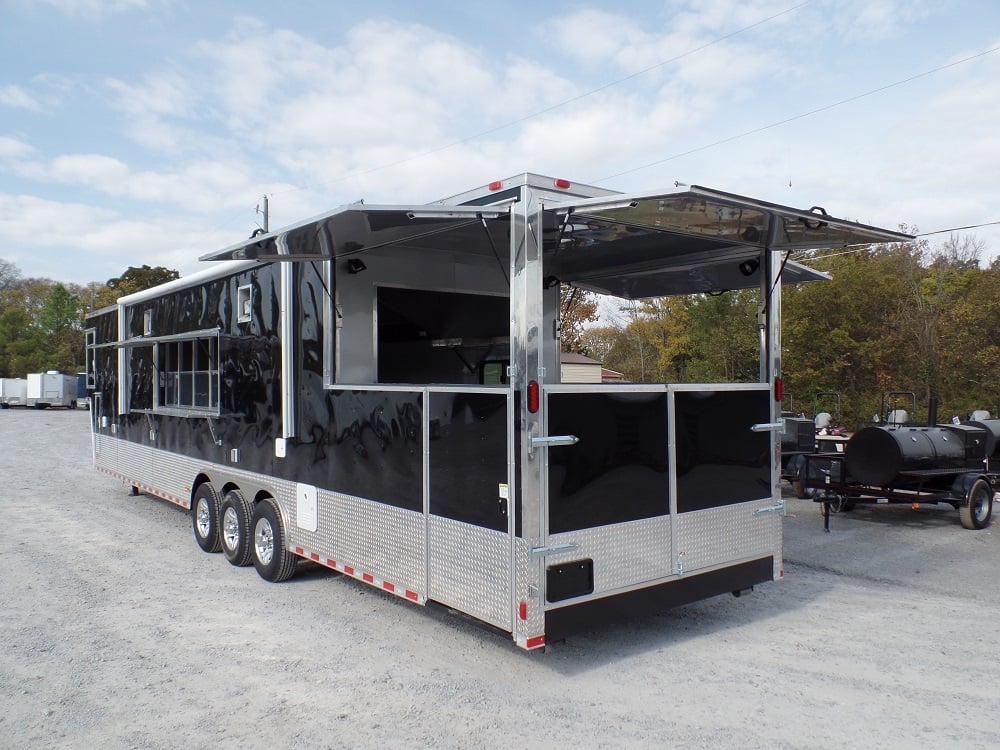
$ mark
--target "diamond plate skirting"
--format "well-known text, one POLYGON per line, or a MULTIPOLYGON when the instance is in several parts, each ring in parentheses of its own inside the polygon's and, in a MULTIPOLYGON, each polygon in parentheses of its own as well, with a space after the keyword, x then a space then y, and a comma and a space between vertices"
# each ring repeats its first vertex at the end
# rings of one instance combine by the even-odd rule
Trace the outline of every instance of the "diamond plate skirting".
POLYGON ((425 579, 423 515, 393 506, 326 490, 317 490, 317 528, 315 533, 296 526, 296 497, 293 487, 289 503, 284 509, 290 545, 302 547, 344 565, 362 570, 380 579, 391 581, 397 586, 420 592, 426 591, 425 579))
POLYGON ((664 578, 672 574, 671 536, 671 519, 668 515, 654 518, 551 535, 548 544, 574 543, 579 546, 571 552, 546 557, 546 565, 591 557, 594 561, 594 594, 598 595, 612 591, 633 586, 637 583, 664 578))
POLYGON ((430 560, 428 568, 428 597, 508 631, 511 629, 510 582, 510 543, 507 534, 435 516, 428 516, 428 547, 430 560))
POLYGON ((677 555, 681 557, 685 573, 728 564, 732 564, 768 555, 775 555, 776 565, 781 556, 781 516, 776 513, 768 513, 755 516, 754 511, 773 505, 773 500, 767 499, 682 514, 677 519, 677 555))

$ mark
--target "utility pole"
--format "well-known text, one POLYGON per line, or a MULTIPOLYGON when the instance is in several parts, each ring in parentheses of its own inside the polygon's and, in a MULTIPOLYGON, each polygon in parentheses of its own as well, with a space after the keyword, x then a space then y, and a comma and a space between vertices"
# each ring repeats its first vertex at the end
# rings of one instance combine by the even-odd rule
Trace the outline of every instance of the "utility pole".
POLYGON ((262 212, 263 216, 263 229, 265 234, 269 233, 269 208, 268 199, 267 195, 263 195, 263 208, 262 212))

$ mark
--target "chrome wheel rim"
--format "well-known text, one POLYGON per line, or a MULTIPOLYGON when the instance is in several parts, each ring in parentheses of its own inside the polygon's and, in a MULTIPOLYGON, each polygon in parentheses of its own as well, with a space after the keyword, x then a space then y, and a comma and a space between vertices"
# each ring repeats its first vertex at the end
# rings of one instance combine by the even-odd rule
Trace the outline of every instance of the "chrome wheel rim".
POLYGON ((224 541, 228 549, 232 550, 236 549, 239 543, 239 531, 237 514, 234 508, 227 506, 223 518, 223 535, 224 541))
POLYGON ((206 539, 210 532, 211 522, 211 516, 208 504, 204 499, 199 499, 196 504, 196 526, 199 536, 206 539))
POLYGON ((268 565, 272 560, 274 553, 274 536, 272 527, 270 523, 267 519, 262 518, 257 521, 254 534, 254 545, 257 558, 261 564, 268 565))

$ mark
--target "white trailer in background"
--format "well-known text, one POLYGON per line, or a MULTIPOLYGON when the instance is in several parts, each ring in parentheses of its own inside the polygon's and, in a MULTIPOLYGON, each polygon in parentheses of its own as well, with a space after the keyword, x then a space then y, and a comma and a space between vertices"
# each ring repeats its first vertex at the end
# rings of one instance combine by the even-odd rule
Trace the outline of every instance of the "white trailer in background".
POLYGON ((12 406, 26 406, 27 396, 27 381, 20 378, 0 378, 0 408, 6 409, 12 406))
POLYGON ((27 406, 38 408, 57 407, 76 408, 77 400, 78 378, 74 375, 65 375, 55 371, 50 371, 43 373, 29 373, 27 379, 27 406))

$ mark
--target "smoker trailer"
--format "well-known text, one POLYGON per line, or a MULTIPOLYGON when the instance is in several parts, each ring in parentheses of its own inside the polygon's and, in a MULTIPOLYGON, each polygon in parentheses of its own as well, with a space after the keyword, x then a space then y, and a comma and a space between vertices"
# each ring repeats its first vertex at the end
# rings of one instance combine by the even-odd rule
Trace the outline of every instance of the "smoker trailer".
POLYGON ((959 511, 959 519, 964 528, 980 531, 990 524, 996 487, 1000 486, 1000 419, 984 419, 959 423, 922 426, 869 426, 855 433, 847 442, 843 452, 806 455, 800 480, 817 502, 823 503, 824 529, 829 531, 830 511, 850 510, 858 503, 887 504, 949 504, 959 511))
POLYGON ((782 576, 780 465, 780 285, 824 278, 786 258, 791 249, 909 240, 910 236, 832 218, 820 209, 798 210, 691 185, 633 196, 526 173, 430 204, 398 206, 351 205, 202 257, 220 263, 210 270, 126 297, 90 316, 87 338, 95 466, 140 490, 192 509, 195 540, 208 552, 221 549, 233 565, 252 565, 270 582, 289 578, 300 559, 310 560, 418 604, 437 602, 509 632, 518 646, 534 650, 602 602, 622 603, 641 590, 655 590, 668 605, 741 590, 782 576), (759 377, 753 383, 564 385, 560 380, 560 283, 630 299, 756 287, 761 290, 759 377))

